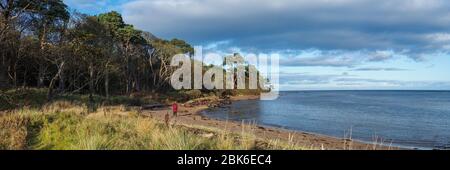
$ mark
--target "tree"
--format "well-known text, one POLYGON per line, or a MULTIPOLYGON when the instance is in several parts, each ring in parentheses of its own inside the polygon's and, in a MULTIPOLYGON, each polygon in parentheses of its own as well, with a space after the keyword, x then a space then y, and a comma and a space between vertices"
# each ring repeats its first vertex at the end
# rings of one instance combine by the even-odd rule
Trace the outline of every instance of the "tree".
MULTIPOLYGON (((65 65, 61 63, 65 61, 57 57, 57 59, 50 58, 54 56, 47 55, 49 52, 49 48, 56 43, 61 43, 64 35, 65 26, 69 19, 70 15, 65 4, 60 0, 44 0, 42 1, 37 1, 33 3, 31 9, 33 21, 33 27, 36 32, 40 42, 40 50, 41 54, 39 57, 45 58, 47 60, 40 60, 43 62, 38 62, 39 68, 38 77, 38 86, 43 87, 46 74, 48 67, 46 67, 47 63, 45 62, 55 63, 58 67, 65 65)), ((62 67, 58 69, 64 69, 62 67)))
POLYGON ((0 87, 4 87, 8 86, 9 82, 7 77, 13 78, 10 76, 8 76, 8 71, 14 70, 11 66, 17 63, 17 59, 14 53, 18 52, 18 41, 20 36, 20 32, 15 29, 18 23, 18 19, 23 15, 24 11, 28 9, 33 1, 15 0, 0 0, 0 50, 1 61, 0 66, 0 87))
POLYGON ((91 97, 95 94, 103 94, 108 98, 111 92, 118 94, 129 94, 136 92, 151 90, 161 90, 170 86, 169 80, 174 68, 170 67, 170 60, 175 54, 186 53, 193 54, 193 49, 186 41, 175 39, 169 41, 160 39, 148 32, 144 32, 124 22, 120 13, 114 11, 96 16, 92 16, 76 13, 70 14, 62 0, 0 0, 0 48, 1 63, 0 72, 0 86, 4 86, 6 79, 10 85, 17 86, 21 85, 25 87, 48 87, 47 99, 52 100, 57 93, 88 93, 91 97))
POLYGON ((106 13, 102 14, 101 13, 98 17, 99 22, 104 25, 108 34, 112 37, 114 41, 112 45, 113 45, 113 48, 104 66, 105 66, 104 74, 105 78, 104 83, 105 89, 105 96, 109 98, 110 92, 110 75, 112 71, 115 71, 112 69, 116 69, 118 68, 113 66, 113 62, 118 59, 120 55, 120 51, 121 41, 119 34, 119 29, 124 27, 126 25, 125 24, 120 13, 114 11, 106 13))
POLYGON ((82 63, 87 66, 86 71, 88 77, 86 83, 88 87, 91 101, 90 103, 93 103, 92 99, 92 95, 96 93, 95 87, 99 79, 102 78, 103 72, 105 68, 103 62, 109 58, 110 51, 112 48, 113 39, 110 35, 106 33, 108 29, 101 23, 100 23, 98 18, 94 16, 84 16, 82 20, 77 23, 75 27, 70 30, 70 35, 71 39, 70 43, 73 50, 73 55, 82 63))
MULTIPOLYGON (((125 73, 126 87, 126 93, 129 94, 134 90, 140 90, 139 80, 137 71, 138 68, 136 60, 139 59, 140 55, 145 54, 144 50, 148 47, 147 41, 142 37, 142 31, 136 29, 131 25, 125 24, 120 14, 114 11, 102 14, 98 16, 100 22, 108 29, 108 33, 119 43, 116 49, 123 55, 123 59, 126 64, 124 69, 126 74, 125 73)), ((104 82, 108 85, 109 80, 104 82)), ((110 75, 107 72, 106 75, 110 75)), ((108 88, 105 90, 108 91, 108 88)))
POLYGON ((116 38, 119 38, 119 29, 124 27, 125 25, 125 24, 121 15, 121 14, 115 11, 112 11, 110 12, 98 15, 99 22, 103 24, 111 35, 112 36, 116 38))
POLYGON ((175 38, 170 41, 170 45, 171 44, 177 47, 181 50, 181 52, 190 55, 188 56, 192 56, 194 53, 194 49, 191 45, 187 43, 183 40, 177 39, 175 38))

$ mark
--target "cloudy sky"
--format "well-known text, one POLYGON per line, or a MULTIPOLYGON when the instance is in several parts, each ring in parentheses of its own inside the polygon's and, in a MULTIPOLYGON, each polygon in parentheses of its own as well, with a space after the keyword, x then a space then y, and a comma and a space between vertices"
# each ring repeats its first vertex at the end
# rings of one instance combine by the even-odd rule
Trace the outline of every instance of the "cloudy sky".
POLYGON ((249 53, 262 54, 279 54, 281 58, 281 90, 333 90, 356 89, 403 89, 450 90, 450 2, 445 0, 280 0, 114 0, 64 0, 68 5, 81 12, 93 14, 114 10, 121 12, 125 20, 140 29, 151 32, 162 39, 181 38, 194 45, 202 45, 206 50, 227 53, 239 52, 245 55, 249 53))

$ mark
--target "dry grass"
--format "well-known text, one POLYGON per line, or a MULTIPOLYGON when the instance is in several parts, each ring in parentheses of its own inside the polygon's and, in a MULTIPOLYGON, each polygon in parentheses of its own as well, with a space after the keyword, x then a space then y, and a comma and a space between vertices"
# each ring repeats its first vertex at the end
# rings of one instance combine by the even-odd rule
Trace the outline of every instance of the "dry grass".
MULTIPOLYGON (((138 110, 123 104, 119 105, 102 105, 93 113, 88 113, 86 102, 82 100, 70 100, 74 97, 69 96, 62 99, 36 107, 31 105, 24 100, 18 104, 23 105, 20 109, 10 110, 6 113, 0 113, 0 150, 5 149, 10 150, 33 149, 58 150, 134 150, 247 150, 255 149, 294 150, 321 150, 328 149, 321 146, 301 146, 295 142, 294 135, 290 135, 289 140, 267 139, 259 139, 255 134, 256 124, 252 122, 242 122, 240 133, 232 133, 227 129, 216 129, 212 127, 202 127, 194 125, 179 125, 175 123, 167 125, 150 118, 141 117, 138 110)), ((343 144, 344 149, 352 150, 353 142, 350 131, 346 135, 343 144)), ((384 141, 378 138, 374 138, 374 143, 366 148, 375 150, 381 148, 384 141)), ((33 95, 15 92, 20 96, 42 96, 37 94, 33 95)), ((118 98, 117 100, 127 100, 118 98)))
POLYGON ((0 149, 32 149, 55 150, 174 150, 233 150, 295 148, 299 148, 279 142, 264 141, 257 139, 253 132, 255 128, 255 124, 242 124, 242 132, 239 134, 233 134, 226 130, 213 130, 209 129, 180 127, 179 125, 172 125, 168 126, 149 118, 140 117, 137 111, 124 106, 106 106, 99 108, 96 112, 88 114, 85 104, 63 100, 44 105, 41 109, 27 109, 15 110, 10 113, 0 117, 0 149))
POLYGON ((27 130, 28 122, 29 124, 29 120, 28 118, 21 115, 10 115, 6 116, 2 116, 0 119, 0 149, 15 150, 26 149, 26 138, 28 134, 27 130))

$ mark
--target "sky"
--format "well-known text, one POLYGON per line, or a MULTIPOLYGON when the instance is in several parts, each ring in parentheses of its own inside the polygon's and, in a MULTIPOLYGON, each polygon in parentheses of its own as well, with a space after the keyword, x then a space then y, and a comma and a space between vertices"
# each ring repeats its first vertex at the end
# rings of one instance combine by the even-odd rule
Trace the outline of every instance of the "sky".
POLYGON ((113 10, 121 12, 125 21, 142 30, 150 32, 158 37, 167 39, 178 38, 183 39, 193 45, 202 45, 207 52, 233 53, 238 52, 242 54, 278 54, 280 58, 280 80, 281 90, 450 90, 450 1, 441 0, 284 0, 120 0, 63 0, 74 10, 92 15, 113 10))

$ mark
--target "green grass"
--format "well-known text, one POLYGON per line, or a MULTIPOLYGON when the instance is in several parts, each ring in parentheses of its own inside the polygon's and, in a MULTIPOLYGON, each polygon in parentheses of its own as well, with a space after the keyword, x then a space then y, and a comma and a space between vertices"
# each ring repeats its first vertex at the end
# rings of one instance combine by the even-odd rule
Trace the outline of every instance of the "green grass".
MULTIPOLYGON (((21 108, 39 109, 48 103, 47 96, 47 89, 43 88, 19 88, 17 89, 12 89, 0 92, 0 111, 4 110, 23 109, 21 108)), ((102 96, 97 95, 93 95, 93 98, 97 106, 112 105, 118 105, 122 104, 127 105, 134 105, 132 106, 140 105, 143 103, 148 103, 155 102, 152 100, 146 100, 139 98, 135 97, 121 96, 113 96, 109 98, 102 96)), ((89 95, 73 94, 71 95, 63 94, 55 97, 53 101, 58 101, 62 100, 80 104, 89 104, 89 95)))
POLYGON ((48 104, 42 109, 22 109, 3 114, 0 118, 0 149, 17 150, 29 149, 44 150, 222 150, 273 149, 280 149, 287 148, 285 144, 281 142, 261 141, 247 131, 240 134, 234 134, 224 131, 178 126, 173 127, 167 126, 152 119, 141 117, 133 111, 124 111, 119 107, 107 109, 99 109, 98 112, 87 114, 85 106, 74 104, 67 101, 61 101, 50 104, 48 104), (205 134, 214 134, 206 137, 205 134))
MULTIPOLYGON (((100 96, 93 96, 99 108, 94 112, 88 112, 87 106, 89 99, 87 95, 64 95, 56 97, 53 102, 48 102, 46 98, 46 89, 27 88, 2 91, 0 101, 0 150, 237 150, 260 149, 303 149, 291 141, 265 140, 259 139, 253 134, 251 125, 243 126, 242 132, 238 134, 231 133, 225 130, 203 127, 185 126, 181 125, 169 126, 149 118, 139 116, 138 112, 127 107, 127 105, 138 105, 142 103, 153 102, 154 98, 118 96, 107 98, 100 96)), ((165 98, 169 96, 158 96, 165 98)))

